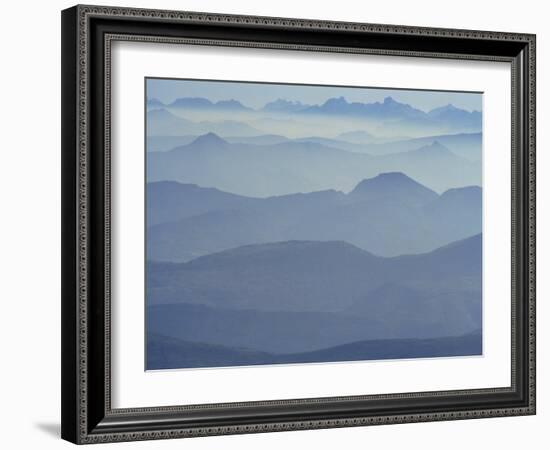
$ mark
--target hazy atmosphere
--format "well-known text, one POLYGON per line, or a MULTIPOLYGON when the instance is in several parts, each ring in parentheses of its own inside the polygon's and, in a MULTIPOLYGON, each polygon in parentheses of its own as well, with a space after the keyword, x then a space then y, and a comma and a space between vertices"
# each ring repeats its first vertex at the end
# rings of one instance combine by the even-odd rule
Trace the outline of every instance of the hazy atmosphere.
POLYGON ((482 204, 482 93, 470 93, 186 80, 146 79, 147 230, 147 322, 146 369, 162 369, 477 355, 481 354, 482 204))
POLYGON ((306 90, 302 85, 289 84, 261 83, 261 89, 257 89, 258 83, 229 82, 219 81, 187 80, 161 79, 149 78, 147 82, 148 97, 157 99, 168 105, 180 97, 204 97, 214 102, 226 100, 230 98, 237 99, 251 108, 259 109, 274 99, 284 99, 294 102, 298 101, 305 104, 321 104, 329 98, 344 95, 351 102, 359 102, 366 103, 383 102, 385 97, 390 96, 399 102, 412 104, 417 108, 426 112, 433 109, 450 104, 470 112, 474 110, 481 111, 482 107, 482 96, 477 93, 451 92, 402 89, 391 89, 375 88, 377 89, 316 86, 308 85, 306 90))

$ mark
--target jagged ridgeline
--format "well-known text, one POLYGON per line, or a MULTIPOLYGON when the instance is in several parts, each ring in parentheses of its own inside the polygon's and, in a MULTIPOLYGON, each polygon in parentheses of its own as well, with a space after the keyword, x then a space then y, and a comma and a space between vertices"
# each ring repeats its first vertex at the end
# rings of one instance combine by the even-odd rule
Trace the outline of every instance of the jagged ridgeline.
POLYGON ((482 351, 482 131, 481 94, 468 93, 154 79, 147 80, 146 135, 146 243, 147 369, 163 369, 481 355, 482 351))

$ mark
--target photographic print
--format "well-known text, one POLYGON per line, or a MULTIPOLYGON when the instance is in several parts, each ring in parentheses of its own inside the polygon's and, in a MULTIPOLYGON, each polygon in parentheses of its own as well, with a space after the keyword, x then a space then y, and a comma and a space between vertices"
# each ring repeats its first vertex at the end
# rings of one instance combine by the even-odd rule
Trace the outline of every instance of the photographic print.
POLYGON ((208 80, 145 78, 146 221, 146 370, 197 368, 473 356, 482 354, 482 93, 366 87, 283 84, 208 80))
POLYGON ((69 442, 84 444, 531 415, 536 414, 536 40, 535 34, 320 20, 81 5, 62 11, 61 66, 62 227, 61 340, 61 437, 69 442))

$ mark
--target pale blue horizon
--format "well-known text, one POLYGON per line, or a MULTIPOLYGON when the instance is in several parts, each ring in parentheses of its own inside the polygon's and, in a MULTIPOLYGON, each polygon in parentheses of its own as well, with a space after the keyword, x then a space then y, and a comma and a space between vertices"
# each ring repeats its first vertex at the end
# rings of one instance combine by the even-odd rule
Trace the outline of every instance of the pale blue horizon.
POLYGON ((449 104, 468 111, 482 111, 482 92, 462 92, 419 90, 392 88, 335 86, 300 85, 223 81, 171 79, 147 78, 147 98, 155 98, 165 103, 169 103, 180 97, 202 97, 214 102, 222 100, 239 100, 243 105, 257 109, 262 107, 268 102, 281 99, 309 104, 321 104, 330 98, 343 96, 348 102, 362 102, 366 103, 381 102, 387 97, 391 97, 398 102, 405 103, 426 112, 449 104))

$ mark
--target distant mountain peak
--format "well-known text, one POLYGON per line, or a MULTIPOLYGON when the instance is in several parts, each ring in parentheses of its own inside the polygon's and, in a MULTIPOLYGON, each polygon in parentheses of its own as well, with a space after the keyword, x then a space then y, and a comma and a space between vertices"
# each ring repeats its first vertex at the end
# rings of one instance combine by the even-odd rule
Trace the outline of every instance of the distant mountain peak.
POLYGON ((201 107, 199 108, 210 107, 213 105, 208 99, 200 97, 182 97, 174 100, 169 106, 176 107, 190 107, 194 108, 201 107))
POLYGON ((159 108, 161 109, 155 109, 147 112, 147 114, 148 118, 163 119, 167 119, 178 118, 174 114, 167 110, 163 108, 159 108))
POLYGON ((176 108, 180 108, 203 109, 208 110, 217 108, 227 110, 248 110, 250 109, 237 100, 233 99, 223 100, 213 102, 206 98, 200 97, 181 97, 174 100, 169 106, 176 108))
POLYGON ((338 97, 336 97, 327 99, 323 105, 324 106, 335 106, 348 105, 348 103, 346 99, 342 96, 338 97))
POLYGON ((428 116, 434 118, 451 118, 456 121, 459 118, 467 119, 476 123, 481 117, 481 112, 474 110, 470 112, 470 111, 457 107, 450 103, 433 109, 428 112, 428 116))
POLYGON ((414 152, 426 155, 433 156, 441 156, 445 155, 456 156, 455 154, 451 152, 448 148, 435 139, 433 142, 417 149, 418 150, 413 150, 414 152))
POLYGON ((446 147, 437 140, 434 140, 431 144, 427 146, 433 149, 443 149, 447 150, 447 147, 446 147))
POLYGON ((456 110, 460 110, 456 106, 450 103, 440 108, 442 110, 451 111, 456 110))
POLYGON ((434 199, 438 197, 436 193, 428 188, 417 182, 402 172, 386 172, 378 175, 372 178, 362 180, 350 193, 350 195, 361 195, 368 199, 381 198, 405 198, 410 201, 412 197, 416 198, 420 201, 426 201, 434 199))
POLYGON ((163 102, 156 98, 147 98, 147 106, 157 106, 161 107, 165 106, 163 102))
POLYGON ((414 108, 410 105, 405 103, 401 103, 390 96, 385 97, 382 102, 378 101, 371 103, 366 103, 355 101, 349 102, 344 96, 328 98, 323 104, 304 109, 302 112, 320 114, 318 113, 338 114, 360 116, 368 116, 382 118, 406 118, 425 117, 426 113, 414 108))
POLYGON ((281 98, 276 99, 276 100, 269 102, 264 105, 262 109, 265 111, 278 112, 295 112, 306 108, 310 106, 302 103, 299 101, 292 101, 287 99, 281 98))
POLYGON ((226 109, 239 110, 247 110, 251 109, 247 107, 243 105, 240 101, 234 99, 231 99, 227 100, 221 100, 215 103, 215 106, 218 107, 226 109))
POLYGON ((390 183, 394 183, 419 184, 411 178, 402 172, 396 171, 392 172, 387 172, 381 173, 374 177, 362 180, 356 187, 354 190, 360 189, 371 186, 390 183))
POLYGON ((223 139, 213 132, 210 132, 203 135, 197 137, 190 145, 198 145, 205 146, 203 145, 214 146, 226 145, 229 143, 223 139))

